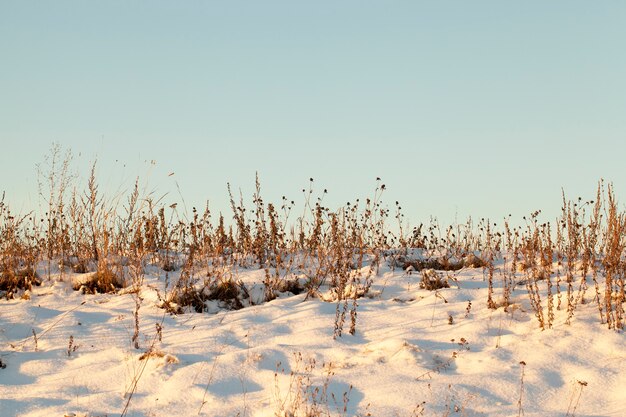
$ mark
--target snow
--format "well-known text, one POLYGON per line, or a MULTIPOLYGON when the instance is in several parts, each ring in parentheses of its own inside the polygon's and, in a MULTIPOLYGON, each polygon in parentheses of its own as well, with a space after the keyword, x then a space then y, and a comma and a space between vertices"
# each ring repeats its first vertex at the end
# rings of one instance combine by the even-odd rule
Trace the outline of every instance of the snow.
MULTIPOLYGON (((141 293, 139 350, 133 346, 135 300, 129 291, 91 295, 72 290, 72 277, 53 275, 24 299, 0 300, 0 358, 7 368, 0 369, 0 416, 114 416, 124 414, 130 416, 301 416, 308 415, 437 416, 518 416, 521 407, 524 416, 574 415, 581 416, 626 416, 626 354, 624 333, 610 330, 600 323, 597 306, 590 297, 577 307, 571 325, 565 324, 566 311, 557 311, 554 326, 542 332, 535 317, 524 284, 514 288, 508 310, 487 308, 487 282, 482 268, 465 268, 455 272, 436 271, 443 277, 449 276, 450 287, 432 291, 420 287, 422 272, 400 270, 383 261, 367 295, 358 299, 356 333, 349 334, 350 317, 348 313, 341 337, 333 338, 337 303, 323 287, 319 297, 282 293, 275 300, 230 311, 212 300, 207 312, 172 315, 159 308, 157 290, 164 292, 165 271, 149 266, 141 293)), ((232 275, 257 291, 264 277, 263 270, 238 268, 232 275)), ((496 302, 501 293, 496 280, 496 302)), ((348 286, 346 295, 358 290, 348 286)))

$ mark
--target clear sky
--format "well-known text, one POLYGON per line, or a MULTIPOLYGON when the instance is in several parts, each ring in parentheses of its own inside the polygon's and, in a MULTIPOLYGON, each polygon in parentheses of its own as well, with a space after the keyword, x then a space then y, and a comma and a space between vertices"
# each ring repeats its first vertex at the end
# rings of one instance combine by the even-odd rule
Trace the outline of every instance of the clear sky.
POLYGON ((36 164, 42 162, 54 140, 74 152, 76 168, 84 179, 90 160, 99 159, 98 177, 104 187, 128 189, 137 174, 170 203, 181 201, 176 184, 189 207, 208 200, 215 210, 227 209, 227 182, 250 198, 258 170, 266 202, 283 196, 302 202, 301 191, 313 176, 316 190, 329 189, 325 202, 333 207, 372 193, 380 176, 388 187, 384 199, 390 206, 398 199, 413 224, 434 215, 445 221, 469 216, 499 218, 511 212, 517 218, 541 208, 549 219, 558 214, 562 186, 570 197, 593 197, 599 177, 614 182, 618 197, 626 197, 626 3, 619 1, 302 1, 0 1, 0 190, 15 209, 26 210, 37 201, 36 164))

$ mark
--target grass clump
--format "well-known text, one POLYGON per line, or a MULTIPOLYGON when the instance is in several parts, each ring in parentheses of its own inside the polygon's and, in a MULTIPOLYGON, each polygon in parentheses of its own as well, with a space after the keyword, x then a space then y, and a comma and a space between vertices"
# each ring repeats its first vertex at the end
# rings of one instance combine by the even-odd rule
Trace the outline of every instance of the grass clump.
POLYGON ((420 288, 425 289, 429 291, 433 291, 444 288, 449 288, 450 286, 447 279, 443 277, 439 274, 433 269, 423 269, 421 272, 422 277, 420 283, 420 288))
POLYGON ((0 274, 0 294, 3 294, 8 299, 14 298, 15 294, 20 291, 32 290, 33 285, 38 286, 42 284, 42 281, 36 272, 31 267, 27 267, 16 270, 3 270, 0 274))
POLYGON ((73 289, 76 291, 80 291, 84 294, 113 293, 126 286, 124 280, 110 268, 104 268, 106 269, 99 270, 92 274, 87 279, 73 283, 73 289))
POLYGON ((212 301, 218 302, 220 307, 232 310, 239 310, 251 304, 250 297, 248 290, 243 282, 237 282, 231 279, 221 279, 210 283, 206 282, 199 286, 188 283, 181 285, 177 285, 170 293, 166 300, 162 301, 161 306, 173 314, 181 314, 185 312, 186 308, 190 308, 194 311, 198 313, 204 312, 208 310, 207 302, 212 301))

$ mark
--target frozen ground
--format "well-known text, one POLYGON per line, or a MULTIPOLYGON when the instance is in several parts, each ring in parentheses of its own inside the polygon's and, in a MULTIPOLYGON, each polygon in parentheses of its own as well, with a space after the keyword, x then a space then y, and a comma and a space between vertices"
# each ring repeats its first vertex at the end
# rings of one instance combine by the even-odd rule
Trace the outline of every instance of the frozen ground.
MULTIPOLYGON (((333 339, 337 303, 287 293, 273 301, 235 311, 170 315, 157 307, 156 289, 163 289, 164 271, 149 269, 142 292, 139 351, 132 346, 134 300, 131 294, 84 295, 72 290, 67 278, 55 278, 34 289, 29 300, 0 300, 0 358, 6 367, 0 370, 0 416, 120 416, 126 409, 127 416, 302 416, 306 415, 439 416, 516 416, 521 412, 527 416, 626 416, 626 336, 600 325, 595 302, 579 305, 571 325, 566 325, 564 311, 557 312, 554 329, 540 330, 523 284, 515 289, 509 311, 487 309, 487 286, 482 269, 465 269, 450 274, 450 287, 431 291, 419 287, 421 272, 409 273, 383 265, 374 280, 369 296, 358 299, 356 335, 349 335, 347 322, 342 337, 333 339), (159 341, 156 323, 162 327, 159 341), (152 346, 153 355, 144 355, 152 346)), ((263 270, 236 270, 236 277, 250 285, 263 280, 263 270)))

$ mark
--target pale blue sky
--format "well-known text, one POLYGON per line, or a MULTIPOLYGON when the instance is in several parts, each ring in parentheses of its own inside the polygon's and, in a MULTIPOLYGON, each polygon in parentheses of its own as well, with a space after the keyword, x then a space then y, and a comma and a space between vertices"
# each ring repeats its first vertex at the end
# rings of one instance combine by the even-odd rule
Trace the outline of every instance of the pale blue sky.
POLYGON ((138 174, 170 202, 181 201, 173 181, 177 182, 188 206, 202 204, 207 198, 216 210, 227 209, 226 181, 251 196, 255 171, 259 171, 266 200, 278 200, 282 194, 301 203, 301 191, 314 176, 317 190, 328 189, 327 204, 334 206, 371 194, 378 175, 387 184, 386 202, 400 201, 413 224, 437 216, 446 221, 469 216, 499 218, 511 212, 517 218, 541 208, 549 218, 558 214, 562 186, 571 197, 593 197, 598 178, 613 181, 619 196, 626 196, 626 3, 619 1, 314 1, 0 1, 0 188, 14 208, 25 210, 37 199, 35 163, 42 162, 53 140, 73 151, 80 174, 86 178, 88 161, 98 157, 100 181, 106 186, 128 188, 138 174))

